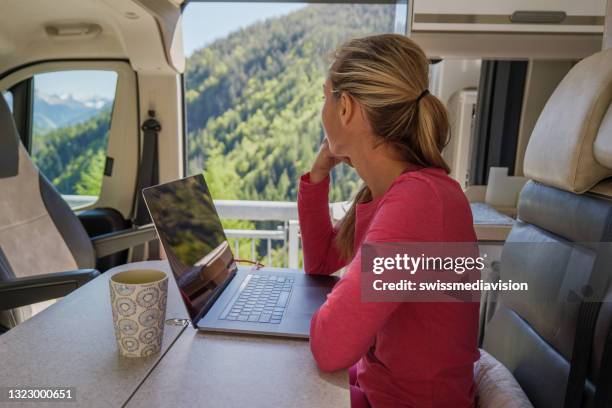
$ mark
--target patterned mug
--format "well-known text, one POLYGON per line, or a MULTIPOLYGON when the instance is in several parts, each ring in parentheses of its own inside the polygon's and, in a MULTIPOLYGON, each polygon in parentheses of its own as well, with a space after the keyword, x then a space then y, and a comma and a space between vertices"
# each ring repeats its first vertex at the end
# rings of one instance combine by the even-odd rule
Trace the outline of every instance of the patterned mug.
POLYGON ((127 357, 144 357, 152 355, 160 351, 162 343, 166 310, 168 279, 166 273, 156 270, 131 270, 113 274, 109 281, 111 306, 116 338, 120 353, 127 357))

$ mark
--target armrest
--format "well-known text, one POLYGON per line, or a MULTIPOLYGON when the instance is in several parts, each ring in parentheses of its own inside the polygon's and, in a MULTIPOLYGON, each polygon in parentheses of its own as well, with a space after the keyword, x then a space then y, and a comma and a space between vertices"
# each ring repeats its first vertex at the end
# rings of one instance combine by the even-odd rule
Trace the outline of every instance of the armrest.
POLYGON ((13 279, 4 281, 0 281, 0 310, 5 310, 13 308, 32 304, 43 301, 62 297, 66 295, 99 275, 99 271, 91 269, 78 270, 33 276, 13 279))
POLYGON ((92 243, 97 257, 99 258, 143 244, 149 241, 157 239, 157 235, 153 223, 139 227, 96 236, 92 238, 92 243))

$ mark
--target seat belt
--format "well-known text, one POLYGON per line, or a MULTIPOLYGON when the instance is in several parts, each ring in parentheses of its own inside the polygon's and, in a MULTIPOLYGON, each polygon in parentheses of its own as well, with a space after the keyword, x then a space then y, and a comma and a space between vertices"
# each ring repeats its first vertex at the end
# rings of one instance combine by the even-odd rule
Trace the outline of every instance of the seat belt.
POLYGON ((610 281, 611 272, 611 255, 610 250, 612 238, 612 213, 606 219, 602 241, 597 249, 594 268, 590 276, 587 289, 590 293, 584 293, 579 309, 571 360, 570 370, 566 390, 564 408, 577 408, 581 407, 591 354, 596 322, 604 295, 610 281))
POLYGON ((149 118, 142 124, 141 128, 144 133, 143 138, 143 146, 138 175, 136 198, 136 208, 133 220, 133 224, 139 226, 151 223, 150 215, 147 210, 142 194, 142 189, 158 184, 159 179, 158 168, 158 136, 161 129, 161 125, 155 118, 155 110, 148 110, 149 118))
POLYGON ((604 344, 604 348, 599 373, 596 384, 596 391, 593 403, 593 408, 608 408, 612 406, 612 323, 608 330, 607 336, 604 344))
POLYGON ((582 405, 582 401, 591 353, 591 347, 593 340, 595 324, 601 303, 597 302, 587 302, 583 301, 580 306, 571 361, 570 370, 567 383, 564 408, 580 408, 582 405))

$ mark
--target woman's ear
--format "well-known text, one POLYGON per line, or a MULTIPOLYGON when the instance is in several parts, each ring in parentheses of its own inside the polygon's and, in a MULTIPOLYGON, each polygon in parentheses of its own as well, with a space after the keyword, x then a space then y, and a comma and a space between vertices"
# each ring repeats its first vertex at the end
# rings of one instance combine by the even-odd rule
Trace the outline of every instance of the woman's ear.
POLYGON ((356 101, 350 95, 343 91, 340 98, 340 103, 338 104, 339 108, 339 114, 340 120, 343 126, 347 126, 352 119, 355 112, 358 107, 356 101))

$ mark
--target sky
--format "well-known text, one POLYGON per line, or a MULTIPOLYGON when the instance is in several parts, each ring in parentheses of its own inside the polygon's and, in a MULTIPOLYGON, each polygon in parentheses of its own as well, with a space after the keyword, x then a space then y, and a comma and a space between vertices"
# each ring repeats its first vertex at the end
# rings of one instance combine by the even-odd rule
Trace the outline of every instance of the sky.
MULTIPOLYGON (((306 6, 304 3, 263 3, 193 2, 188 4, 184 11, 183 20, 183 28, 184 50, 186 57, 190 56, 195 50, 238 29, 268 18, 287 14, 306 6)), ((71 94, 81 99, 99 96, 110 99, 114 98, 116 79, 116 74, 112 72, 96 71, 70 71, 44 74, 35 76, 35 89, 44 93, 51 95, 71 94)))
POLYGON ((187 5, 183 15, 183 26, 184 48, 185 56, 189 56, 197 49, 227 35, 231 32, 267 18, 281 16, 307 6, 303 3, 241 3, 219 2, 192 2, 187 5))
POLYGON ((110 71, 80 70, 74 71, 53 72, 35 75, 34 80, 34 85, 35 91, 39 91, 49 95, 54 95, 71 94, 77 98, 90 98, 94 96, 100 96, 109 99, 113 99, 115 93, 117 73, 110 71))

